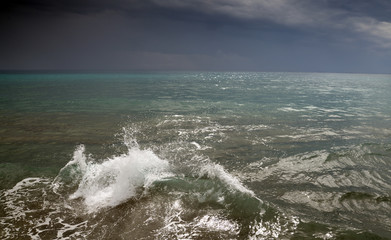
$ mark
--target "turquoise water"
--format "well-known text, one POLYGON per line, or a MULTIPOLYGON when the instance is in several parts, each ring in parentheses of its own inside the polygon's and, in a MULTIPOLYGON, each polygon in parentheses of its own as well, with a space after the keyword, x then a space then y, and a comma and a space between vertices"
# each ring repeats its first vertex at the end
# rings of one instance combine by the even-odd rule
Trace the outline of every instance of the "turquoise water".
POLYGON ((391 239, 391 97, 391 75, 304 73, 269 73, 155 72, 151 73, 112 74, 0 74, 0 238, 15 239, 266 239, 391 239))

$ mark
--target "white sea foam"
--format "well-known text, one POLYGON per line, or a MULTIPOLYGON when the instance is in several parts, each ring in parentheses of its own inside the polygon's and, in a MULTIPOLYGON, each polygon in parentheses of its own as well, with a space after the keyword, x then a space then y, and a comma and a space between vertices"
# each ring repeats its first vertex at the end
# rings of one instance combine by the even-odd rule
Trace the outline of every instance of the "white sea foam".
POLYGON ((213 231, 224 231, 229 232, 232 234, 236 234, 238 233, 239 225, 235 222, 231 220, 224 219, 219 216, 210 215, 206 215, 198 219, 197 218, 195 222, 197 222, 195 226, 201 228, 209 229, 213 231))
POLYGON ((163 221, 164 226, 157 231, 156 234, 157 239, 200 239, 203 233, 207 232, 212 233, 218 233, 217 236, 227 236, 228 239, 231 239, 239 233, 240 226, 234 219, 228 219, 222 214, 217 211, 210 210, 207 214, 196 217, 190 220, 185 220, 183 217, 189 209, 187 208, 181 200, 175 200, 166 204, 167 207, 163 221))
MULTIPOLYGON (((35 184, 36 185, 49 183, 47 179, 37 178, 26 178, 19 182, 11 189, 5 191, 2 195, 7 212, 12 213, 9 217, 10 219, 14 219, 16 220, 24 218, 26 216, 25 207, 24 205, 19 204, 20 199, 33 192, 35 184)), ((37 189, 43 194, 45 193, 45 189, 37 189)))
POLYGON ((193 141, 193 142, 190 143, 197 147, 197 149, 201 149, 201 147, 198 143, 193 141))
POLYGON ((51 180, 43 178, 26 178, 18 183, 11 189, 4 191, 0 196, 0 205, 4 206, 4 214, 0 219, 0 236, 6 239, 17 239, 21 238, 38 239, 45 239, 45 234, 52 232, 55 225, 57 233, 57 237, 52 237, 56 239, 83 239, 85 235, 84 230, 88 221, 81 222, 74 219, 73 213, 64 208, 63 198, 59 197, 51 192, 51 180))
POLYGON ((200 176, 204 176, 205 175, 209 178, 213 179, 217 178, 223 183, 230 189, 236 191, 237 191, 248 194, 253 197, 255 197, 255 196, 254 192, 245 187, 239 180, 239 179, 230 174, 226 172, 222 166, 217 164, 210 164, 203 166, 200 170, 200 176))
POLYGON ((59 191, 62 186, 67 184, 63 181, 65 177, 69 181, 78 183, 85 172, 87 168, 87 157, 85 154, 85 146, 81 144, 81 145, 77 146, 76 150, 74 151, 72 160, 67 163, 59 172, 59 173, 52 183, 52 188, 55 193, 60 194, 59 191), (67 175, 69 176, 64 176, 67 175))
POLYGON ((297 112, 304 111, 304 110, 292 108, 293 107, 284 107, 282 108, 278 108, 278 110, 286 112, 297 112))
POLYGON ((338 132, 334 131, 330 128, 310 128, 306 129, 297 129, 297 131, 295 134, 287 135, 279 135, 276 137, 283 138, 288 138, 303 141, 315 141, 326 140, 331 137, 339 137, 341 134, 338 132))
MULTIPOLYGON (((165 160, 161 159, 150 150, 142 150, 134 146, 125 154, 107 159, 101 163, 91 162, 85 163, 85 159, 84 154, 74 154, 81 159, 74 159, 69 163, 74 164, 78 164, 85 167, 81 181, 77 190, 70 197, 70 199, 83 198, 89 212, 95 211, 103 207, 110 207, 115 206, 133 197, 136 197, 139 189, 142 188, 147 189, 155 181, 170 176, 169 167, 169 163, 165 160)), ((79 147, 76 151, 83 149, 79 147)))

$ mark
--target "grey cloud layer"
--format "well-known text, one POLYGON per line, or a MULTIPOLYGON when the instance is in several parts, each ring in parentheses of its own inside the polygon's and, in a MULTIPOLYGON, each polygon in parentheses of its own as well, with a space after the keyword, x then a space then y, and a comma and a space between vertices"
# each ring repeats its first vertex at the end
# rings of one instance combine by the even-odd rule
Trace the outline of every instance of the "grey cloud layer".
POLYGON ((265 21, 288 27, 302 29, 331 31, 335 30, 350 31, 357 34, 362 38, 373 42, 379 47, 391 48, 391 0, 375 0, 371 1, 361 0, 324 0, 320 1, 302 0, 94 0, 17 0, 15 1, 6 1, 2 12, 16 12, 20 10, 31 9, 49 12, 73 12, 81 14, 89 14, 108 10, 129 13, 131 17, 139 13, 147 14, 152 17, 157 14, 168 11, 172 14, 165 14, 165 17, 178 16, 180 12, 186 11, 207 16, 212 21, 222 17, 250 21, 265 21))
POLYGON ((5 0, 0 9, 0 30, 3 34, 0 40, 0 69, 56 69, 60 68, 79 69, 164 69, 217 70, 314 71, 389 72, 391 40, 391 0, 191 0, 5 0))
MULTIPOLYGON (((360 34, 365 38, 376 43, 380 47, 391 47, 391 21, 380 21, 373 17, 365 15, 363 11, 349 11, 346 9, 333 8, 328 6, 326 1, 317 2, 304 0, 243 0, 239 1, 235 0, 213 0, 209 1, 197 0, 168 0, 164 1, 156 0, 151 1, 161 7, 177 9, 184 9, 196 11, 211 15, 214 14, 220 14, 229 16, 235 18, 250 20, 265 20, 290 27, 307 28, 317 28, 336 29, 352 31, 360 34)), ((352 9, 354 9, 354 3, 352 3, 352 9)))

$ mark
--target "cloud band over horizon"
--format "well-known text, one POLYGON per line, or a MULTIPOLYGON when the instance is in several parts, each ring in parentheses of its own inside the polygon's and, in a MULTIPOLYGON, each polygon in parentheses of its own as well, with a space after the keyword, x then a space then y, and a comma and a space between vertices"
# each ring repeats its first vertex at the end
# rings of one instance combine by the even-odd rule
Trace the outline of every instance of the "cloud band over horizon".
POLYGON ((320 1, 300 0, 203 0, 100 0, 96 1, 88 0, 74 1, 26 0, 22 1, 6 1, 1 15, 0 29, 3 35, 0 39, 0 69, 33 69, 152 70, 295 71, 348 72, 391 73, 388 64, 391 59, 391 2, 380 0, 369 1, 359 0, 324 0, 320 1))

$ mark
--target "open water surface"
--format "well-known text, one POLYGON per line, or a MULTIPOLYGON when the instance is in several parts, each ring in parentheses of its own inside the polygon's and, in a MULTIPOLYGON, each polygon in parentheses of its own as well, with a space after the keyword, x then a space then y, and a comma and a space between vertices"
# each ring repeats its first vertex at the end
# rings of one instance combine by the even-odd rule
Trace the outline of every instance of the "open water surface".
POLYGON ((51 73, 19 74, 0 74, 0 239, 391 239, 391 75, 330 74, 320 73, 213 73, 209 72, 169 73, 152 73, 110 74, 55 74, 51 73))

